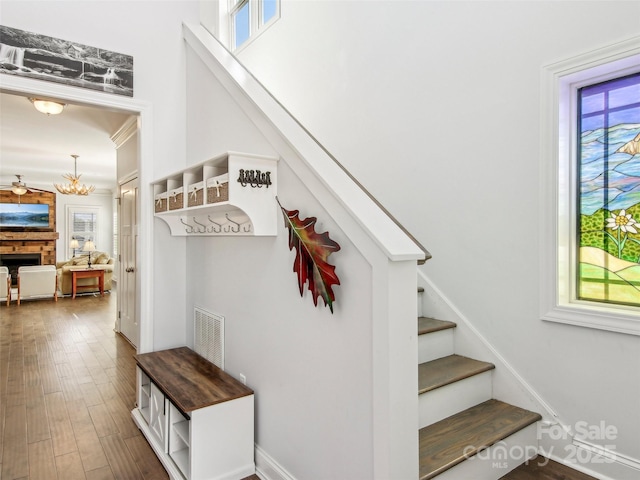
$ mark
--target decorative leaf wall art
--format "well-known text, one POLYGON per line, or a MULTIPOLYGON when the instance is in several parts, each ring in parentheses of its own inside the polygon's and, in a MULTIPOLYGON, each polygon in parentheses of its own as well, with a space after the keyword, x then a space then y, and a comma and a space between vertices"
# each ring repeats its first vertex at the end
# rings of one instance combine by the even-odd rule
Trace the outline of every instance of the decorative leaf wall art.
POLYGON ((296 255, 293 268, 297 275, 300 294, 303 295, 304 287, 306 282, 316 307, 318 296, 322 298, 333 314, 333 304, 335 296, 331 286, 341 284, 335 272, 335 267, 327 262, 329 255, 340 250, 339 244, 329 238, 328 232, 320 233, 315 232, 316 217, 300 219, 298 210, 286 210, 277 199, 284 216, 285 224, 289 231, 289 250, 296 248, 296 255))

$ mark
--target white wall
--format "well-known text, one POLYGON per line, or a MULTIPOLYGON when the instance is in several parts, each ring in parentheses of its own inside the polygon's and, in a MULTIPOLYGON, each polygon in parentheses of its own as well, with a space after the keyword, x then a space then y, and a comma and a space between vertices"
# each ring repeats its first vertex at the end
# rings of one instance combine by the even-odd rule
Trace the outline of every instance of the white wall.
MULTIPOLYGON (((65 39, 134 56, 134 99, 151 104, 153 131, 144 139, 153 151, 152 172, 146 172, 147 178, 158 178, 185 165, 185 72, 184 45, 181 32, 182 21, 197 22, 199 9, 196 1, 183 0, 169 1, 91 1, 87 0, 69 1, 21 1, 2 0, 2 25, 65 39)), ((146 265, 142 275, 142 288, 152 288, 153 311, 145 313, 144 322, 153 322, 153 341, 149 342, 153 349, 185 344, 184 312, 185 282, 175 280, 186 277, 184 261, 171 265, 159 260, 146 265), (149 285, 154 277, 160 279, 149 285)), ((184 241, 171 239, 159 239, 152 233, 155 259, 184 258, 184 241)), ((149 189, 149 185, 141 185, 142 189, 149 189)), ((143 208, 152 209, 151 204, 143 208)))
POLYGON ((559 414, 570 426, 581 420, 596 426, 602 421, 619 429, 614 443, 618 453, 640 460, 640 414, 636 406, 640 393, 640 338, 631 336, 548 323, 538 319, 539 249, 538 245, 540 137, 540 84, 541 66, 639 34, 640 2, 544 2, 346 1, 336 2, 283 0, 281 19, 238 56, 256 77, 401 221, 434 256, 422 269, 455 305, 559 414))
MULTIPOLYGON (((320 298, 315 308, 308 292, 301 298, 293 270, 294 254, 288 247, 288 233, 279 213, 277 237, 219 238, 187 238, 187 315, 192 315, 194 304, 225 317, 226 370, 237 377, 242 373, 256 393, 256 443, 296 478, 337 479, 373 479, 372 330, 371 267, 321 205, 303 186, 284 159, 278 165, 278 198, 287 209, 300 209, 300 217, 317 216, 317 232, 327 231, 342 248, 328 260, 335 265, 342 284, 333 288, 336 295, 333 316, 320 298)), ((277 156, 275 151, 195 55, 188 55, 188 96, 188 163, 198 163, 228 150, 277 156)), ((189 324, 189 339, 193 330, 189 324)))

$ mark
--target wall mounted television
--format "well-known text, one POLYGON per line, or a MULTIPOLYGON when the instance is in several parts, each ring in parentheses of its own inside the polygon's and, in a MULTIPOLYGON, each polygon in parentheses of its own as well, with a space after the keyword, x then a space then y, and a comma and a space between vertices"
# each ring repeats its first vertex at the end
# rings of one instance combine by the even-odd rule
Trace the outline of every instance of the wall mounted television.
POLYGON ((50 227, 49 222, 49 205, 45 204, 25 203, 0 203, 0 228, 24 228, 47 229, 50 227))

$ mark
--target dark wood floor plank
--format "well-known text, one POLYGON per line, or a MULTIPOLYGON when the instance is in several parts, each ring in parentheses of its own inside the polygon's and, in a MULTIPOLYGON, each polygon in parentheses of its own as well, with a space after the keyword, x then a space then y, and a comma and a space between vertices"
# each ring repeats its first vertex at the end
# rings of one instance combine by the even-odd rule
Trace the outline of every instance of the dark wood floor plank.
POLYGON ((100 438, 100 440, 110 465, 113 474, 116 479, 129 480, 144 480, 144 479, 124 441, 118 433, 100 438))
POLYGON ((3 456, 2 471, 0 477, 4 479, 11 479, 24 477, 28 476, 29 471, 26 423, 26 409, 25 405, 20 405, 16 406, 6 406, 4 421, 5 425, 3 439, 3 456))
POLYGON ((3 461, 4 441, 5 424, 6 402, 2 394, 3 388, 0 388, 0 478, 1 480, 2 465, 3 461))
POLYGON ((59 479, 70 480, 84 480, 86 478, 81 458, 78 452, 75 452, 55 457, 56 470, 59 479))
POLYGON ((109 466, 108 466, 97 469, 85 472, 86 478, 88 480, 116 480, 109 466))
POLYGON ((51 439, 29 444, 29 480, 51 480, 52 476, 52 472, 56 472, 55 462, 51 439))
POLYGON ((62 391, 62 386, 59 378, 54 364, 50 363, 40 363, 40 367, 41 381, 43 386, 43 390, 45 394, 53 393, 62 391))
POLYGON ((82 404, 75 412, 73 417, 72 426, 78 446, 79 454, 86 472, 99 469, 109 465, 105 454, 88 411, 87 407, 82 404))
POLYGON ((112 435, 119 433, 118 429, 109 412, 103 402, 102 404, 96 405, 88 406, 89 413, 99 438, 112 435))
POLYGON ((97 385, 93 383, 85 383, 80 385, 80 390, 82 393, 85 405, 90 406, 98 405, 104 402, 97 385))
POLYGON ((541 456, 537 456, 518 467, 508 474, 499 480, 597 480, 596 478, 549 459, 541 456))
POLYGON ((60 455, 77 451, 77 447, 65 401, 64 396, 61 392, 55 392, 50 394, 45 395, 45 403, 52 438, 54 455, 60 455))
POLYGON ((125 443, 145 480, 165 480, 170 478, 153 452, 149 444, 143 435, 139 434, 125 439, 125 443))
POLYGON ((44 395, 41 387, 33 387, 27 390, 26 415, 28 442, 33 443, 51 438, 49 427, 49 423, 46 410, 44 395))

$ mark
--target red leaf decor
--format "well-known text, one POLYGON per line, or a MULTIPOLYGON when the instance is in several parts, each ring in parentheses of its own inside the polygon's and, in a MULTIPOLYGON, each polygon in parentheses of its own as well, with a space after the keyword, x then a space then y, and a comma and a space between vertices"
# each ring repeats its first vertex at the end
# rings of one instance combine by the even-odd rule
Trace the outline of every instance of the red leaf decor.
POLYGON ((314 305, 317 305, 317 300, 320 295, 333 314, 335 296, 332 290, 332 286, 341 284, 335 272, 335 266, 328 264, 327 260, 330 254, 340 250, 339 244, 329 238, 328 232, 318 234, 314 229, 317 219, 316 217, 311 217, 300 220, 298 210, 288 211, 277 201, 284 215, 285 225, 289 231, 289 250, 296 248, 296 255, 293 270, 297 273, 299 290, 302 297, 305 283, 308 283, 308 288, 313 297, 314 305))

